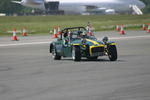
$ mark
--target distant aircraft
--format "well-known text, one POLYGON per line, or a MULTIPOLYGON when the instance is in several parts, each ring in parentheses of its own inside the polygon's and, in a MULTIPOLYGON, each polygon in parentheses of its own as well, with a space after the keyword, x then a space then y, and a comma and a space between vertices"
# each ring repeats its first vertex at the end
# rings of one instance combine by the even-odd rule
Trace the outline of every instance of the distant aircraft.
POLYGON ((23 0, 20 2, 16 1, 12 1, 12 2, 21 4, 22 5, 29 7, 43 9, 41 10, 45 10, 45 5, 46 3, 55 2, 59 2, 59 10, 64 10, 65 14, 81 14, 91 12, 99 12, 112 13, 116 12, 120 13, 123 12, 127 12, 131 11, 131 8, 133 8, 129 6, 134 5, 135 5, 140 9, 146 6, 145 5, 143 2, 142 2, 138 0, 44 0, 46 1, 42 0, 23 0))

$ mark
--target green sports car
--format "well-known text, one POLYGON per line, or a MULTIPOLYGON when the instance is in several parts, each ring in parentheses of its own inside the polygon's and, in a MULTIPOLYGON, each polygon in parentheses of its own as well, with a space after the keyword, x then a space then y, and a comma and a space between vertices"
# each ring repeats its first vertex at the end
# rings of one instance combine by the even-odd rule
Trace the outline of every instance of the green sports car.
POLYGON ((90 60, 95 60, 100 56, 108 56, 109 60, 112 61, 116 61, 117 59, 117 52, 116 43, 111 41, 108 41, 108 38, 106 37, 103 38, 103 41, 101 41, 97 40, 95 36, 90 34, 90 36, 85 28, 86 27, 74 27, 70 28, 66 28, 61 31, 61 35, 56 39, 50 43, 50 48, 49 50, 52 55, 53 59, 55 60, 59 60, 63 57, 73 57, 71 58, 75 61, 80 61, 82 57, 84 57, 90 60))

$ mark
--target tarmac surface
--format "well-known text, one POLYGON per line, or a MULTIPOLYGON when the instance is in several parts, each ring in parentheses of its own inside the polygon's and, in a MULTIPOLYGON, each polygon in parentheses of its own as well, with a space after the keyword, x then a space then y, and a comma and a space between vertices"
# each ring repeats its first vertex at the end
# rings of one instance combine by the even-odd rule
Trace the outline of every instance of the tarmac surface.
POLYGON ((79 62, 75 62, 70 58, 64 58, 59 61, 54 61, 49 53, 49 43, 51 40, 50 36, 38 36, 18 37, 20 41, 11 41, 9 37, 0 37, 0 100, 150 100, 150 34, 143 31, 127 31, 127 35, 120 35, 114 31, 110 32, 100 32, 96 33, 96 38, 101 38, 104 36, 110 37, 110 40, 116 41, 117 45, 118 53, 118 60, 114 62, 109 61, 107 57, 101 57, 96 61, 89 61, 85 59, 79 62))

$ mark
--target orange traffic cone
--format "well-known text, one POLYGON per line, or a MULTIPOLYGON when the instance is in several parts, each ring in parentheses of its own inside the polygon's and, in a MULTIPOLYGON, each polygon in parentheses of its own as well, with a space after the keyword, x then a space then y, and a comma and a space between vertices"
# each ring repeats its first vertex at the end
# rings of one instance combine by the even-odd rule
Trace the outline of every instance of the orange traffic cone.
POLYGON ((122 35, 125 35, 124 26, 122 25, 119 33, 122 35))
POLYGON ((55 26, 54 29, 54 33, 53 38, 58 38, 57 34, 57 30, 55 26))
POLYGON ((49 33, 52 34, 54 32, 50 29, 49 28, 49 33))
POLYGON ((116 25, 116 31, 120 31, 120 26, 118 25, 116 25))
POLYGON ((150 33, 150 25, 148 25, 148 27, 147 32, 150 33))
POLYGON ((18 41, 18 39, 16 35, 16 29, 14 27, 13 31, 13 35, 11 39, 13 40, 11 41, 18 41))
POLYGON ((147 29, 145 24, 142 25, 142 30, 146 30, 147 29))
POLYGON ((93 34, 91 30, 89 30, 88 33, 89 36, 93 36, 93 34))
POLYGON ((61 33, 60 26, 58 26, 58 30, 57 34, 60 35, 61 33))
POLYGON ((22 36, 27 36, 27 32, 26 28, 23 28, 22 32, 22 36))

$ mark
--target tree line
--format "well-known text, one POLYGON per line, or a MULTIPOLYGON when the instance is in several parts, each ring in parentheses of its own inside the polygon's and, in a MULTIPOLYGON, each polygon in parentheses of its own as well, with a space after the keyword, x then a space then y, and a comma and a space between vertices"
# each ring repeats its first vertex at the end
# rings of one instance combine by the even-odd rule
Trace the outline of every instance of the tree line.
POLYGON ((145 14, 150 13, 150 0, 140 0, 140 1, 144 2, 146 6, 143 10, 143 11, 145 14))
POLYGON ((0 13, 6 13, 8 16, 10 14, 19 13, 23 8, 21 5, 17 4, 11 2, 11 0, 0 0, 0 13))
MULTIPOLYGON (((14 3, 10 2, 13 0, 0 0, 0 13, 5 13, 7 15, 19 14, 28 13, 32 11, 32 9, 27 7, 25 7, 19 4, 14 3)), ((17 1, 22 1, 20 0, 14 0, 17 1)))

